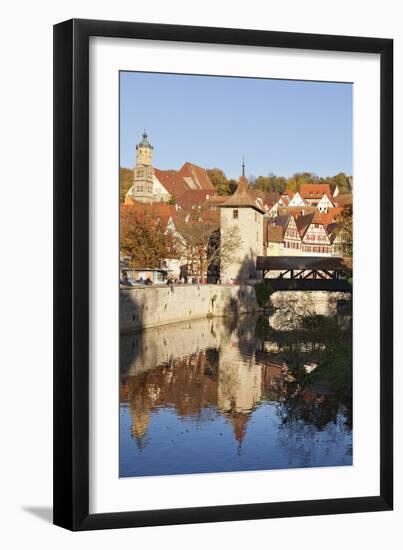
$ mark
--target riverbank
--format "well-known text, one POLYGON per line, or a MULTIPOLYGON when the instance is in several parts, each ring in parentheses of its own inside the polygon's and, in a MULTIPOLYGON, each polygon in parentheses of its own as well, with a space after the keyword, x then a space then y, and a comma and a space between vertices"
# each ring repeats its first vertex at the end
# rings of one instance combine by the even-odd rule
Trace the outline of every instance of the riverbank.
POLYGON ((174 287, 162 286, 144 288, 120 289, 120 332, 126 333, 162 325, 207 317, 222 317, 248 313, 255 313, 260 309, 257 303, 254 286, 249 285, 179 285, 174 287))
MULTIPOLYGON (((174 287, 160 286, 120 289, 120 333, 129 333, 158 326, 190 320, 212 317, 233 317, 240 314, 253 313, 261 311, 256 298, 255 287, 251 285, 179 285, 174 287)), ((270 303, 272 310, 271 322, 274 328, 289 329, 295 327, 301 317, 308 315, 316 315, 333 316, 346 309, 351 313, 351 294, 343 292, 315 291, 275 291, 270 298, 270 303)))

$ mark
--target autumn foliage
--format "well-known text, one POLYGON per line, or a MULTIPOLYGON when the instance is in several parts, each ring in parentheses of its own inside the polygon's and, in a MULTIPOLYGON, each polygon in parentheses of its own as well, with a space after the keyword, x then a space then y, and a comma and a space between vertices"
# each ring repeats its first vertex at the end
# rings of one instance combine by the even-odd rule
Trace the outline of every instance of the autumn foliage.
POLYGON ((175 257, 175 249, 172 236, 158 217, 152 216, 152 214, 145 209, 139 210, 130 206, 121 205, 120 210, 120 242, 122 255, 129 258, 129 266, 135 268, 155 268, 160 267, 162 258, 175 257))

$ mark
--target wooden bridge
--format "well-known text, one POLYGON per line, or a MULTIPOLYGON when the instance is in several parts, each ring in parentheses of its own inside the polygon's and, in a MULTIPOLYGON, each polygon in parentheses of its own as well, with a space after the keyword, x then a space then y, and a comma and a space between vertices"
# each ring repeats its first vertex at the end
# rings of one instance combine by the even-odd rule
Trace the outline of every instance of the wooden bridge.
POLYGON ((340 257, 294 256, 259 256, 257 259, 257 270, 262 271, 263 279, 269 280, 273 290, 311 290, 342 291, 351 292, 352 288, 348 280, 352 274, 352 258, 340 257))

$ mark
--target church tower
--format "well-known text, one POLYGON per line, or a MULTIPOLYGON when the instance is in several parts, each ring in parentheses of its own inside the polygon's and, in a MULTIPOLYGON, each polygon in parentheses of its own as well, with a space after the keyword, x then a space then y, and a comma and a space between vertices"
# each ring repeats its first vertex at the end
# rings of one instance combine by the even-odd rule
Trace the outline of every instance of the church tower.
POLYGON ((256 257, 263 255, 263 223, 264 209, 249 186, 248 180, 245 175, 244 159, 242 165, 242 175, 239 180, 239 184, 233 195, 220 205, 220 222, 222 238, 228 233, 239 232, 241 240, 237 255, 234 255, 233 260, 225 265, 221 265, 220 274, 223 283, 233 283, 244 284, 253 279, 259 278, 256 268, 256 257))
POLYGON ((131 196, 138 201, 147 203, 153 201, 153 169, 152 165, 153 147, 149 142, 146 131, 144 131, 141 142, 136 145, 136 165, 133 171, 133 184, 131 196))

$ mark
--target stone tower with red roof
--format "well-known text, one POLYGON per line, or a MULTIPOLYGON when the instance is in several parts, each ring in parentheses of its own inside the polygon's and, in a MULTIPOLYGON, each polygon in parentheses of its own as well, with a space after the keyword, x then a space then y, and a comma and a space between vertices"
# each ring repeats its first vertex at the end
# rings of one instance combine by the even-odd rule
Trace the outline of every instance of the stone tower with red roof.
POLYGON ((231 283, 237 283, 242 284, 258 277, 256 269, 256 257, 263 255, 263 220, 264 210, 261 203, 258 198, 249 186, 248 180, 245 176, 245 168, 243 162, 242 169, 242 174, 237 188, 233 195, 220 205, 220 211, 221 233, 225 239, 225 232, 232 232, 238 227, 241 241, 238 252, 230 263, 221 266, 220 274, 222 283, 226 284, 231 283))

